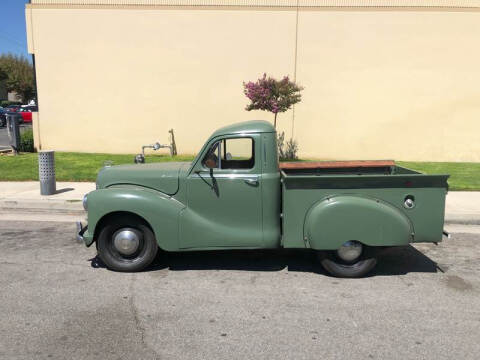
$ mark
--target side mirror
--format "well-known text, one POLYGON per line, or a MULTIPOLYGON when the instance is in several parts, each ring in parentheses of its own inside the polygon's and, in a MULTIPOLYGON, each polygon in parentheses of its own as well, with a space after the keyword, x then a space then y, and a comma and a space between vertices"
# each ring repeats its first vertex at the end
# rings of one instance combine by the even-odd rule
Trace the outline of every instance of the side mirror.
POLYGON ((210 169, 212 172, 214 167, 215 169, 217 165, 215 160, 213 158, 209 157, 210 158, 206 159, 204 163, 206 167, 210 169))

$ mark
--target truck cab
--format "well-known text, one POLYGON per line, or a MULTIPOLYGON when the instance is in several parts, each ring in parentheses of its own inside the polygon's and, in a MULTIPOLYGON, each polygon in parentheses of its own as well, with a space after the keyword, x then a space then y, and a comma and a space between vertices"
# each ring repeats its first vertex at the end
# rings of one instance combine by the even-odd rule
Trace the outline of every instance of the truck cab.
POLYGON ((319 254, 319 259, 329 272, 337 276, 358 277, 372 270, 377 260, 373 250, 389 246, 405 245, 417 241, 441 241, 447 176, 428 176, 395 166, 393 162, 350 162, 327 166, 325 162, 279 164, 278 160, 275 128, 270 123, 263 121, 250 121, 224 127, 214 132, 191 163, 162 163, 113 166, 102 169, 97 176, 97 190, 85 195, 84 206, 88 213, 88 227, 79 224, 79 237, 89 246, 96 241, 99 256, 110 269, 121 271, 140 271, 151 263, 159 249, 166 251, 285 248, 309 248, 319 254))
POLYGON ((183 183, 184 192, 182 199, 186 206, 180 215, 179 249, 215 248, 267 248, 278 247, 280 242, 280 187, 275 130, 270 123, 259 121, 253 121, 219 129, 214 133, 194 161, 183 183))

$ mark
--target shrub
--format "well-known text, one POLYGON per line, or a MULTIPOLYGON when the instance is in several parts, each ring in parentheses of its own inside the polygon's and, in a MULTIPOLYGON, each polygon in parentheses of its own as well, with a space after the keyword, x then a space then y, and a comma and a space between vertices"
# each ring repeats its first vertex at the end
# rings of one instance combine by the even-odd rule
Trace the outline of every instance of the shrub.
POLYGON ((280 132, 277 137, 277 145, 279 157, 279 161, 285 161, 298 160, 297 151, 298 153, 298 145, 297 141, 292 138, 285 143, 285 132, 280 132))
POLYGON ((6 107, 10 105, 21 105, 21 102, 13 101, 4 100, 0 102, 0 106, 2 107, 6 107))
POLYGON ((297 141, 292 138, 287 141, 286 146, 285 152, 285 156, 287 160, 298 160, 297 151, 298 153, 298 145, 297 141))
POLYGON ((36 151, 34 149, 33 132, 30 128, 21 133, 20 137, 21 137, 20 141, 19 152, 32 152, 36 151))

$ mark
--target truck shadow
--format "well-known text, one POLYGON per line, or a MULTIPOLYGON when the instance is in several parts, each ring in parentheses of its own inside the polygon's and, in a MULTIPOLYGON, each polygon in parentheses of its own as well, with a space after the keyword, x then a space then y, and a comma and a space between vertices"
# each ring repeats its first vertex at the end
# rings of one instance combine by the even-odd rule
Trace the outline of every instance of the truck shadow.
MULTIPOLYGON (((321 274, 327 274, 315 257, 314 251, 306 250, 280 249, 273 250, 250 250, 179 252, 170 253, 160 252, 153 264, 147 268, 145 272, 167 269, 171 271, 204 270, 229 270, 252 271, 262 271, 271 272, 286 269, 290 272, 309 272, 321 274)), ((433 273, 440 271, 437 263, 413 247, 409 246, 391 248, 380 254, 377 266, 368 276, 383 276, 402 275, 414 272, 433 273)), ((96 268, 105 266, 97 256, 91 260, 91 266, 96 268)))
POLYGON ((377 265, 369 276, 377 276, 404 275, 410 273, 429 273, 444 272, 437 263, 411 245, 408 246, 394 247, 387 250, 380 256, 377 265))

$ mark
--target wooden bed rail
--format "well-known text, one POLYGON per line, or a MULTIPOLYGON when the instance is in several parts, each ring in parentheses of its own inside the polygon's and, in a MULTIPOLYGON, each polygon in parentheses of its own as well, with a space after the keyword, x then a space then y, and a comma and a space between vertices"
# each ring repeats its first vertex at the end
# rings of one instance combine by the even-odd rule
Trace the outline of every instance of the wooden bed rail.
POLYGON ((347 168, 361 168, 384 167, 388 167, 395 166, 395 161, 391 160, 360 160, 358 161, 320 161, 312 162, 308 161, 304 162, 280 162, 278 167, 282 170, 297 169, 306 169, 347 168))

